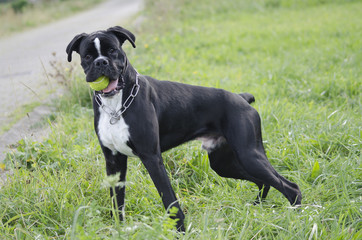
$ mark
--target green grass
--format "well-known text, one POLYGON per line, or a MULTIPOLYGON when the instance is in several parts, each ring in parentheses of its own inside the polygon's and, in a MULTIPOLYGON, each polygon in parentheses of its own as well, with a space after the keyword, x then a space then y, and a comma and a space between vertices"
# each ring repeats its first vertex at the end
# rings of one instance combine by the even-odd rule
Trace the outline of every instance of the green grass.
MULTIPOLYGON (((186 144, 162 154, 172 183, 186 216, 186 234, 177 237, 181 239, 362 239, 361 208, 362 171, 360 150, 362 146, 361 114, 362 28, 361 1, 213 1, 167 1, 149 2, 143 29, 136 33, 137 49, 125 48, 132 63, 141 73, 159 78, 200 85, 223 88, 237 93, 248 91, 256 96, 255 106, 262 118, 263 136, 268 157, 277 171, 300 186, 304 198, 302 208, 292 209, 284 197, 276 189, 271 190, 266 201, 257 207, 252 205, 258 189, 252 183, 222 178, 210 169, 206 153, 200 150, 199 142, 186 144)), ((121 223, 109 217, 111 203, 107 186, 114 184, 113 179, 105 178, 105 164, 94 133, 89 90, 80 74, 69 77, 71 92, 59 102, 59 112, 53 116, 56 124, 50 123, 53 130, 43 143, 21 140, 17 153, 8 156, 8 167, 17 167, 9 184, 0 190, 0 235, 7 239, 109 239, 171 239, 177 236, 153 184, 141 162, 135 158, 130 159, 127 180, 125 221, 121 223)))
MULTIPOLYGON (((70 1, 68 0, 55 1, 53 0, 51 1, 47 0, 37 1, 33 4, 29 3, 24 7, 22 12, 16 13, 12 7, 12 3, 20 0, 14 0, 10 3, 0 3, 0 37, 5 37, 15 33, 46 24, 53 21, 69 16, 77 12, 83 11, 99 3, 104 0, 89 0, 85 1, 75 0, 70 1)), ((24 0, 26 2, 30 2, 25 0, 24 0)))

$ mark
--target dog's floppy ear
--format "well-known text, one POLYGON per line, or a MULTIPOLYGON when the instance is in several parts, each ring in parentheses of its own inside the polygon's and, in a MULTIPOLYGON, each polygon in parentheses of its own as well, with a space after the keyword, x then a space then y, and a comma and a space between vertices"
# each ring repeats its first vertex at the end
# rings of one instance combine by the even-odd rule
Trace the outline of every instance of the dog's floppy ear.
POLYGON ((72 52, 75 51, 78 53, 79 53, 79 50, 80 44, 84 37, 88 36, 88 34, 84 33, 76 35, 73 39, 68 45, 66 49, 66 53, 68 54, 68 62, 71 62, 72 58, 72 52))
POLYGON ((133 34, 129 31, 119 26, 116 26, 108 29, 107 28, 107 32, 111 32, 116 35, 116 36, 122 46, 126 39, 127 40, 131 43, 134 48, 136 48, 135 41, 136 40, 134 34, 133 34))

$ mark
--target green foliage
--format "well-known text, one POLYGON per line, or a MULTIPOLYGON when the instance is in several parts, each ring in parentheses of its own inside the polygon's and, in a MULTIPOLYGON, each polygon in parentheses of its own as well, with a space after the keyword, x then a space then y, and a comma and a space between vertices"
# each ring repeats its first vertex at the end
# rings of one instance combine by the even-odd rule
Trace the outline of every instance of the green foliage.
POLYGON ((27 239, 41 238, 82 239, 343 239, 360 239, 362 235, 361 216, 361 127, 360 123, 362 91, 361 80, 362 62, 360 1, 231 1, 160 1, 148 1, 145 14, 151 21, 146 21, 137 35, 137 47, 135 51, 126 45, 126 51, 132 63, 141 73, 164 79, 227 89, 234 92, 251 92, 256 98, 255 107, 261 115, 264 142, 268 157, 277 171, 300 186, 303 194, 303 205, 298 209, 291 208, 285 198, 275 189, 271 190, 266 201, 257 206, 251 204, 257 194, 257 188, 250 182, 221 178, 209 166, 207 154, 201 150, 198 142, 188 143, 163 154, 165 165, 175 191, 185 213, 187 232, 183 235, 176 233, 173 227, 175 223, 164 210, 159 196, 147 172, 138 159, 130 158, 126 186, 125 222, 109 217, 109 212, 115 211, 109 198, 109 187, 115 184, 110 178, 105 178, 105 164, 94 132, 89 88, 82 77, 70 74, 64 83, 71 91, 58 103, 59 113, 54 115, 55 123, 50 123, 53 131, 43 143, 24 141, 19 142, 18 152, 8 156, 8 162, 16 168, 9 184, 0 190, 0 235, 6 239, 22 238, 27 239))
POLYGON ((15 13, 21 13, 23 12, 25 7, 28 6, 28 1, 26 0, 16 0, 11 3, 11 6, 15 13))

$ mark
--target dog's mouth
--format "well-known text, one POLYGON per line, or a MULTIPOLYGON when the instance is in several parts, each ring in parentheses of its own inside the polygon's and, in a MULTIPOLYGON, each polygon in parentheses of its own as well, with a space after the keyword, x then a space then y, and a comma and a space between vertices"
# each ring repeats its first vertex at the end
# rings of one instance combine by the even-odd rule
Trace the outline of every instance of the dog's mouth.
POLYGON ((114 80, 110 80, 110 81, 108 85, 105 89, 101 90, 101 92, 106 94, 111 92, 117 89, 118 85, 118 79, 114 80))
POLYGON ((97 92, 102 95, 104 97, 111 97, 120 92, 121 88, 122 90, 124 86, 124 82, 123 81, 119 81, 118 77, 117 79, 113 80, 110 80, 108 86, 104 89, 97 92))

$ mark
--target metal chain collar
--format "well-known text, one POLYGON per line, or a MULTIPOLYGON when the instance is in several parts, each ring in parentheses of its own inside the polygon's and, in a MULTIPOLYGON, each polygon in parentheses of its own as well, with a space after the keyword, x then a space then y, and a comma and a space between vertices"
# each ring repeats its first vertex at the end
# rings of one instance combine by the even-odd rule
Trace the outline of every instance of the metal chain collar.
POLYGON ((102 100, 100 94, 95 94, 95 99, 97 103, 110 117, 110 124, 113 125, 119 121, 121 117, 121 116, 130 106, 134 100, 138 93, 140 87, 138 79, 139 79, 139 74, 137 73, 136 77, 136 81, 132 88, 131 92, 127 99, 126 100, 122 105, 122 107, 118 110, 111 109, 110 107, 105 105, 102 100))

